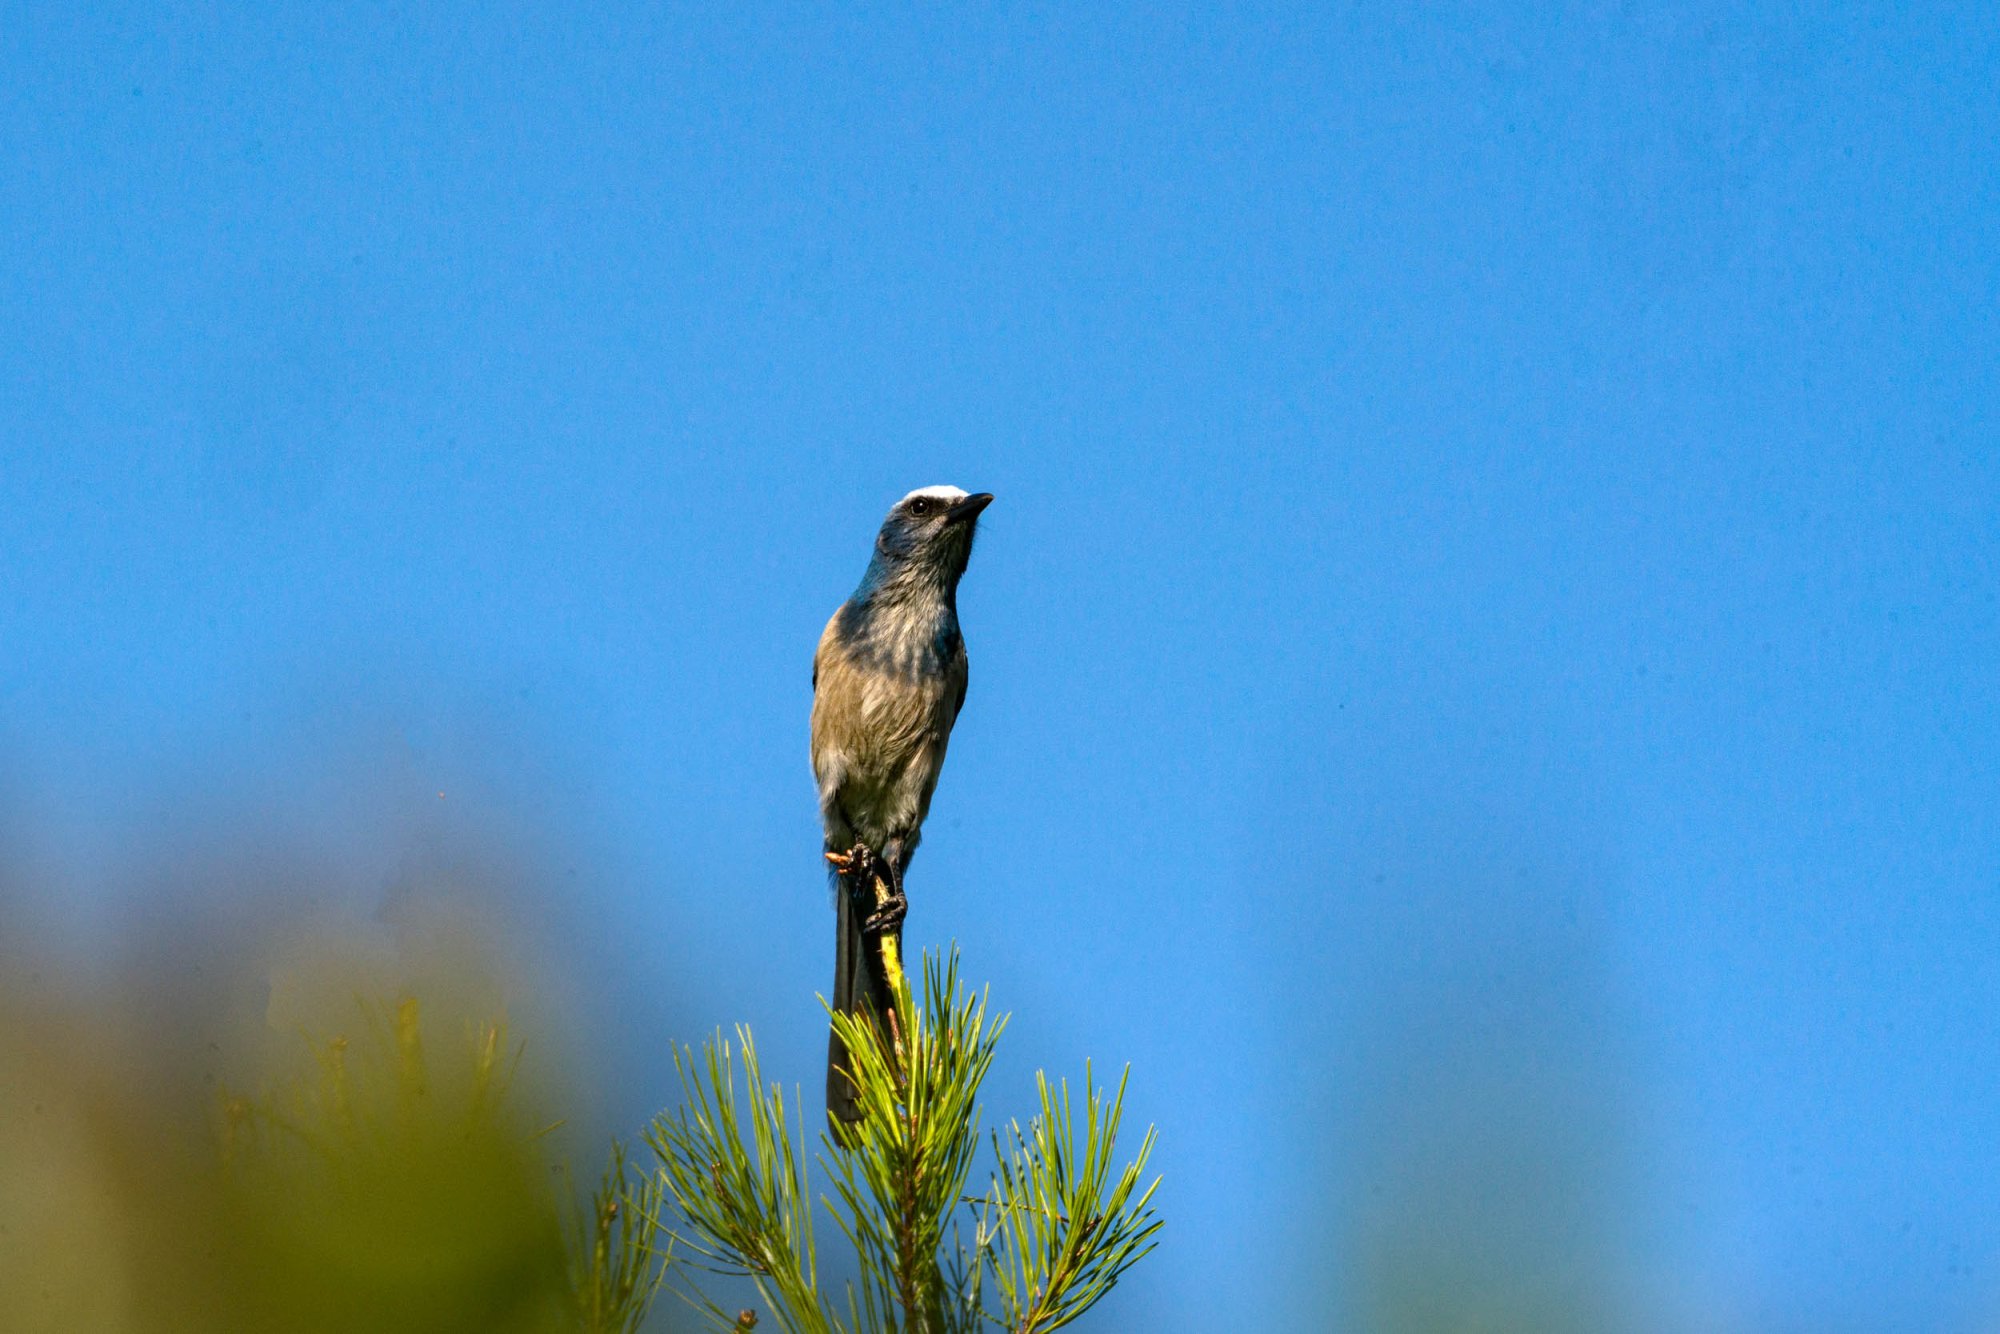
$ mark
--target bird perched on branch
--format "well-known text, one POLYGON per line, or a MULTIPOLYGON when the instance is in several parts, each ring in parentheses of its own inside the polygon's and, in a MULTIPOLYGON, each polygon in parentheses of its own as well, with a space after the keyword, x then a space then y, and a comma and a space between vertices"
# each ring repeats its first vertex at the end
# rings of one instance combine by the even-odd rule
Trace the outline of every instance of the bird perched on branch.
MULTIPOLYGON (((839 1011, 890 1008, 877 965, 870 963, 869 938, 899 928, 907 908, 902 878, 917 845, 968 683, 968 661, 956 613, 956 591, 969 559, 979 515, 994 497, 935 485, 910 492, 891 509, 876 538, 874 553, 858 587, 827 624, 815 657, 811 744, 828 860, 836 866, 838 931, 833 1005, 839 1011), (886 904, 858 900, 858 893, 879 869, 892 889, 886 904)), ((849 1123, 860 1116, 837 1035, 829 1047, 828 1114, 849 1123)))

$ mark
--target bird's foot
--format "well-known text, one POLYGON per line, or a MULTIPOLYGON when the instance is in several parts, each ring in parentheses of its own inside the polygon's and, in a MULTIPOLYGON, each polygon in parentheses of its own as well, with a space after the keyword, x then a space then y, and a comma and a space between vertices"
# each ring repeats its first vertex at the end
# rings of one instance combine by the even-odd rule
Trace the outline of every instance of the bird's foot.
POLYGON ((877 935, 900 928, 908 909, 892 860, 883 857, 865 844, 857 843, 846 852, 828 852, 823 855, 835 869, 862 916, 861 929, 864 934, 877 935), (877 886, 887 886, 889 894, 878 901, 874 896, 877 886))
POLYGON ((881 862, 880 856, 866 844, 858 842, 845 852, 826 851, 824 857, 840 876, 851 884, 865 888, 872 877, 888 878, 887 868, 881 862))
POLYGON ((908 912, 907 898, 899 891, 879 903, 874 912, 862 920, 861 929, 865 935, 877 935, 892 931, 899 930, 908 912))

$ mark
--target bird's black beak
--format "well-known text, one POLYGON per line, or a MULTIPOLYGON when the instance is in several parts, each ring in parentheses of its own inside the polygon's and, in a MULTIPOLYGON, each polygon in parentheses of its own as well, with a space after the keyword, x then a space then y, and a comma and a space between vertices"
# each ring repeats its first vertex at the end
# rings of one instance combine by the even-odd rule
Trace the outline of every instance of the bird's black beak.
POLYGON ((995 499, 991 493, 979 493, 968 496, 954 504, 946 513, 947 521, 953 524, 969 521, 977 517, 995 499))

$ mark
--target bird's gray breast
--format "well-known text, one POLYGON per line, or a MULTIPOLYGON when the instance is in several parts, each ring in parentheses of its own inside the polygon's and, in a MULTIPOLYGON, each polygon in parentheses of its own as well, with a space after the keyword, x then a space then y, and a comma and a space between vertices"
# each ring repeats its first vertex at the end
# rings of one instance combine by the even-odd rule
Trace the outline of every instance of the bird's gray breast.
POLYGON ((966 671, 963 644, 950 609, 846 607, 830 621, 817 655, 812 754, 831 838, 840 835, 836 821, 847 823, 854 835, 878 846, 890 839, 913 840, 926 814, 964 690, 966 671))

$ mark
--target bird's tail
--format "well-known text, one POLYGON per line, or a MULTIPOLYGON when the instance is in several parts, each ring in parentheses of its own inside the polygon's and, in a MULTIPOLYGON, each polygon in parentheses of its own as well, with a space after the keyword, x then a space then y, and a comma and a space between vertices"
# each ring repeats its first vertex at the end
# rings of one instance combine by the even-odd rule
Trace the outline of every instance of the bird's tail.
MULTIPOLYGON (((835 895, 837 916, 836 965, 832 1006, 837 1013, 884 1015, 894 1007, 877 961, 871 958, 872 944, 862 931, 862 912, 846 886, 836 876, 835 895)), ((846 1047, 837 1033, 829 1033, 826 1102, 830 1120, 848 1125, 861 1119, 858 1092, 847 1072, 850 1068, 846 1047)))

